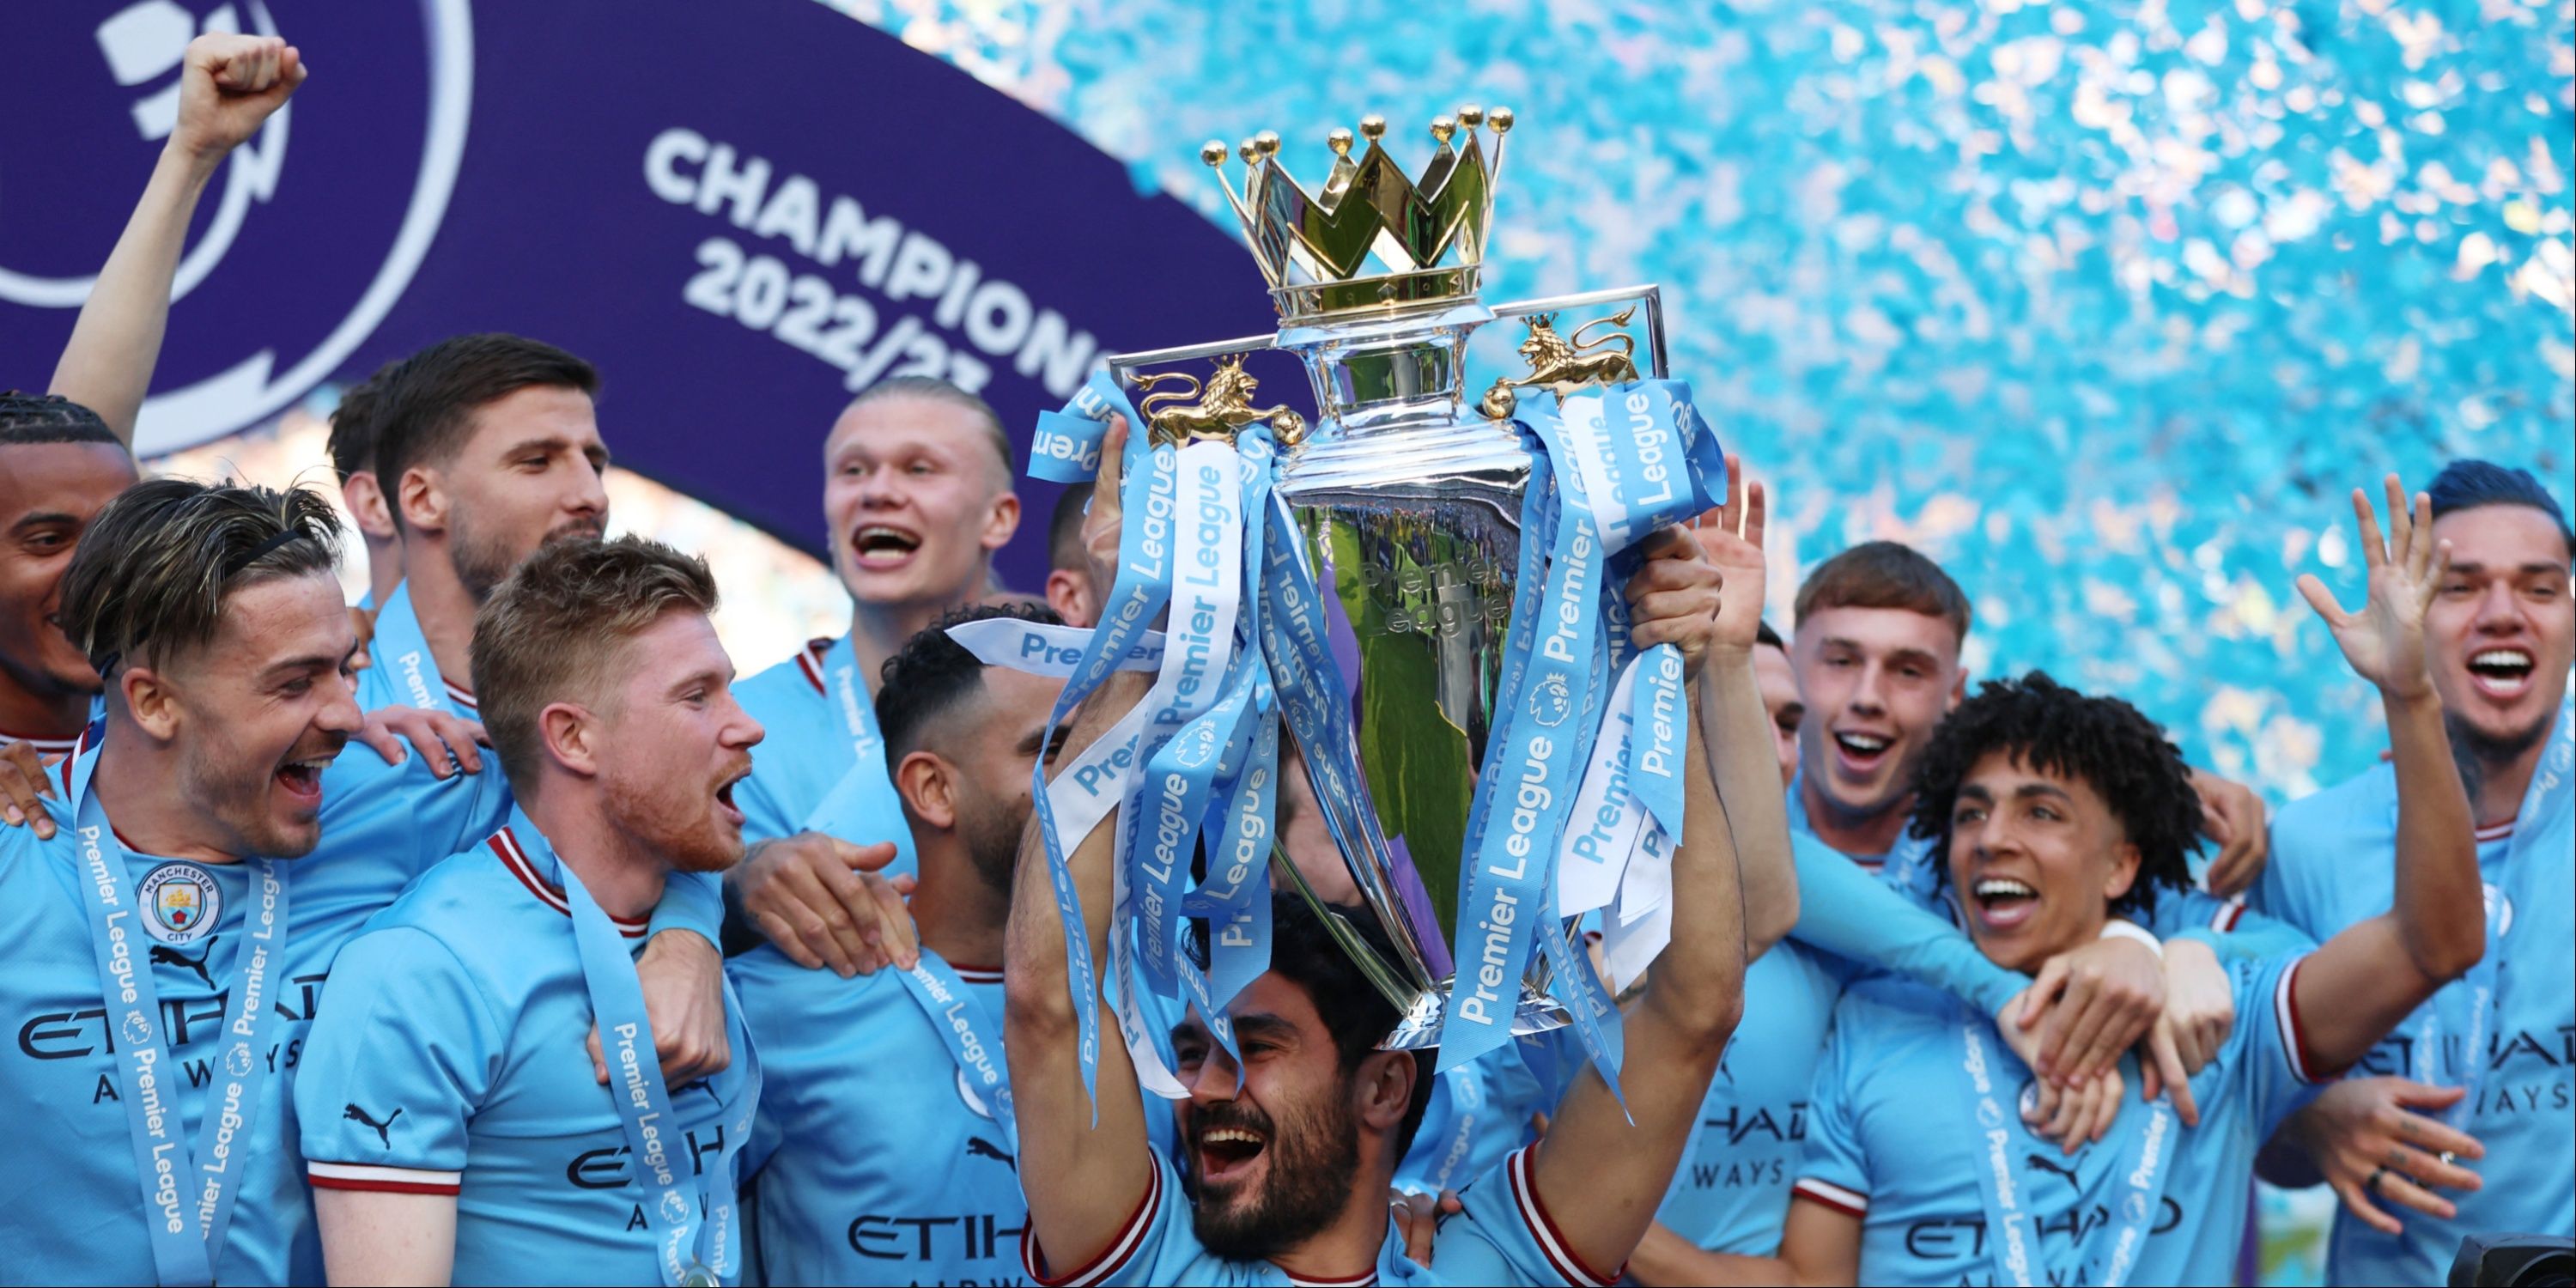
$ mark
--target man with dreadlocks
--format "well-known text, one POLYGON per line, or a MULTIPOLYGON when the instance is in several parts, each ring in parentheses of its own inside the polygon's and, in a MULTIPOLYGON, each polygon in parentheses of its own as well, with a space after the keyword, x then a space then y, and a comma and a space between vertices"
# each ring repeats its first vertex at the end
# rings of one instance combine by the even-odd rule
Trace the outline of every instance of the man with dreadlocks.
MULTIPOLYGON (((2447 560, 2421 496, 2411 515, 2392 478, 2387 543, 2364 502, 2360 536, 2369 568, 2368 605, 2358 614, 2319 604, 2352 669, 2381 689, 2400 784, 2395 909, 2354 924, 2316 950, 2237 962, 2229 970, 2240 1020, 2213 1060, 2191 1079, 2202 1123, 2185 1131, 2168 1100, 2128 1103, 2100 1142, 2065 1151, 2036 1137, 2013 1108, 2032 1080, 1988 1019, 1918 985, 1881 979, 1846 992, 1816 1078, 1805 1157, 1778 1259, 1730 1258, 1726 1278, 1755 1283, 2224 1283, 2241 1244, 2255 1152, 2281 1120, 2483 952, 2484 934, 2466 794, 2450 756, 2426 661, 2424 614, 2447 560)), ((2085 696, 2038 674, 1986 684, 1935 731, 1916 776, 1912 830, 1946 860, 1935 870, 1981 952, 2016 970, 2096 937, 2106 921, 2186 888, 2200 809, 2179 750, 2138 710, 2117 699, 2085 696)))

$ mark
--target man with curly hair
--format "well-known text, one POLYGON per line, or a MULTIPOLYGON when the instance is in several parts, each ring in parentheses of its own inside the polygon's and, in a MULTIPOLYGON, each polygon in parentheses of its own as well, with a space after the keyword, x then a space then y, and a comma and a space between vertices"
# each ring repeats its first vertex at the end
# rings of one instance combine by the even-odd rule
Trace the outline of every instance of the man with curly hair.
MULTIPOLYGON (((1736 1259, 1726 1268, 1736 1280, 1807 1283, 2226 1282, 2242 1239, 2254 1155, 2277 1124, 2484 950, 2467 798, 2449 753, 2426 661, 2424 614, 2448 557, 2432 536, 2428 501, 2418 496, 2412 516, 2391 479, 2388 542, 2370 517, 2361 524, 2370 590, 2362 613, 2318 604, 2354 671, 2380 688, 2400 781, 2395 908, 2353 925, 2316 950, 2235 962, 2228 971, 2240 1019, 2212 1060, 2191 1079, 2202 1122, 2183 1130, 2168 1099, 2128 1102, 2099 1143, 2063 1150, 2033 1135, 2013 1106, 2032 1078, 1988 1019, 1916 984, 1873 980, 1845 993, 1814 1089, 1805 1157, 1778 1259, 1736 1259)), ((2038 673, 1987 684, 1937 728, 1916 771, 1911 832, 1935 845, 1936 879, 1986 957, 2020 970, 2099 935, 2106 921, 2186 888, 2201 811, 2186 764, 2160 729, 2125 701, 2079 694, 2038 673)))

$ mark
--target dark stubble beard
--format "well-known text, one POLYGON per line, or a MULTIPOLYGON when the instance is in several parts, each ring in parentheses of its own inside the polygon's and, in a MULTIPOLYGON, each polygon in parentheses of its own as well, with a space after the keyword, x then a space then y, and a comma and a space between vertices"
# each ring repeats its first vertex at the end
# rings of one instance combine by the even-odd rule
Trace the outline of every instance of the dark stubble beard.
POLYGON ((2555 714, 2554 710, 2527 728, 2500 737, 2486 734, 2454 716, 2445 714, 2445 726, 2451 751, 2468 798, 2474 803, 2488 777, 2509 767, 2511 763, 2532 749, 2546 736, 2555 714))
MULTIPOLYGON (((453 518, 454 540, 450 552, 450 564, 458 580, 475 603, 480 604, 516 569, 520 559, 499 536, 486 536, 462 507, 453 518)), ((540 543, 540 547, 568 539, 597 538, 603 535, 604 526, 594 520, 573 520, 549 532, 540 543)))
POLYGON ((1195 1199, 1193 1221, 1195 1237, 1211 1252, 1227 1260, 1258 1261, 1284 1254, 1323 1232, 1339 1216, 1357 1180, 1357 1128, 1348 1104, 1348 1074, 1317 1109, 1293 1112, 1284 1124, 1274 1125, 1265 1113, 1238 1102, 1219 1102, 1193 1110, 1192 1132, 1231 1126, 1261 1131, 1268 1143, 1264 1188, 1245 1203, 1231 1186, 1212 1203, 1195 1173, 1195 1141, 1186 1142, 1193 1165, 1190 1185, 1195 1199))
POLYGON ((1019 848, 1029 813, 1025 810, 1016 812, 984 799, 961 803, 967 821, 963 837, 972 869, 992 893, 1007 898, 1012 891, 1019 848))

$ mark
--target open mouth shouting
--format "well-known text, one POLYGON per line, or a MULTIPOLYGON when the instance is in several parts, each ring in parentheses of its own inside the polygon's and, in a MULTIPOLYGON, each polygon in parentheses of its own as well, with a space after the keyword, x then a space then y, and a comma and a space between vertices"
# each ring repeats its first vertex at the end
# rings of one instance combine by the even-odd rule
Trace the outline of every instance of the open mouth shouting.
POLYGON ((1203 1125, 1195 1134, 1196 1171, 1202 1186, 1229 1186, 1247 1179, 1268 1146, 1268 1139, 1265 1133, 1246 1124, 1203 1125))
POLYGON ((1976 881, 1971 892, 1972 913, 1986 929, 1998 931, 2009 930, 2027 923, 2039 911, 2040 897, 2036 888, 2018 879, 1989 876, 1976 881))
POLYGON ((718 816, 737 829, 745 822, 745 815, 735 801, 735 790, 738 784, 749 776, 751 769, 747 764, 736 770, 730 771, 719 780, 713 791, 713 795, 718 808, 718 816))
POLYGON ((337 756, 340 748, 334 745, 329 751, 297 757, 283 762, 273 775, 279 789, 288 800, 307 810, 318 810, 323 795, 322 774, 337 756))
POLYGON ((2478 649, 2471 654, 2466 666, 2472 683, 2483 695, 2502 701, 2513 701, 2529 691, 2536 671, 2536 660, 2528 649, 2518 646, 2492 646, 2478 649))
POLYGON ((872 523, 859 526, 851 540, 853 558, 861 569, 876 571, 898 569, 908 563, 923 543, 921 536, 912 530, 882 523, 872 523))

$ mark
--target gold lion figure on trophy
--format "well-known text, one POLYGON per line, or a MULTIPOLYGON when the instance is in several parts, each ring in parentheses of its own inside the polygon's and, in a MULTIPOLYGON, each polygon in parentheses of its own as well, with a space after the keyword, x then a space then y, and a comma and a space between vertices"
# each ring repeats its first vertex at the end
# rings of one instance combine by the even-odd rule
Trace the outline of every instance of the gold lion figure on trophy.
POLYGON ((1617 314, 1581 325, 1569 339, 1555 330, 1553 314, 1536 314, 1527 319, 1528 334, 1517 350, 1533 370, 1520 379, 1498 378, 1479 400, 1479 410, 1491 420, 1508 420, 1517 408, 1516 388, 1545 387, 1560 398, 1585 385, 1626 383, 1639 378, 1633 361, 1634 339, 1622 330, 1594 340, 1590 334, 1598 327, 1625 327, 1636 309, 1633 304, 1617 314))
POLYGON ((1221 357, 1203 387, 1198 377, 1185 373, 1140 374, 1133 378, 1138 387, 1147 392, 1138 409, 1148 423, 1152 443, 1181 445, 1202 440, 1232 441, 1241 429, 1257 421, 1268 420, 1282 445, 1296 443, 1306 427, 1301 415, 1284 404, 1261 409, 1250 406, 1259 381, 1242 367, 1246 354, 1221 357), (1179 381, 1187 387, 1156 392, 1157 385, 1179 381))

